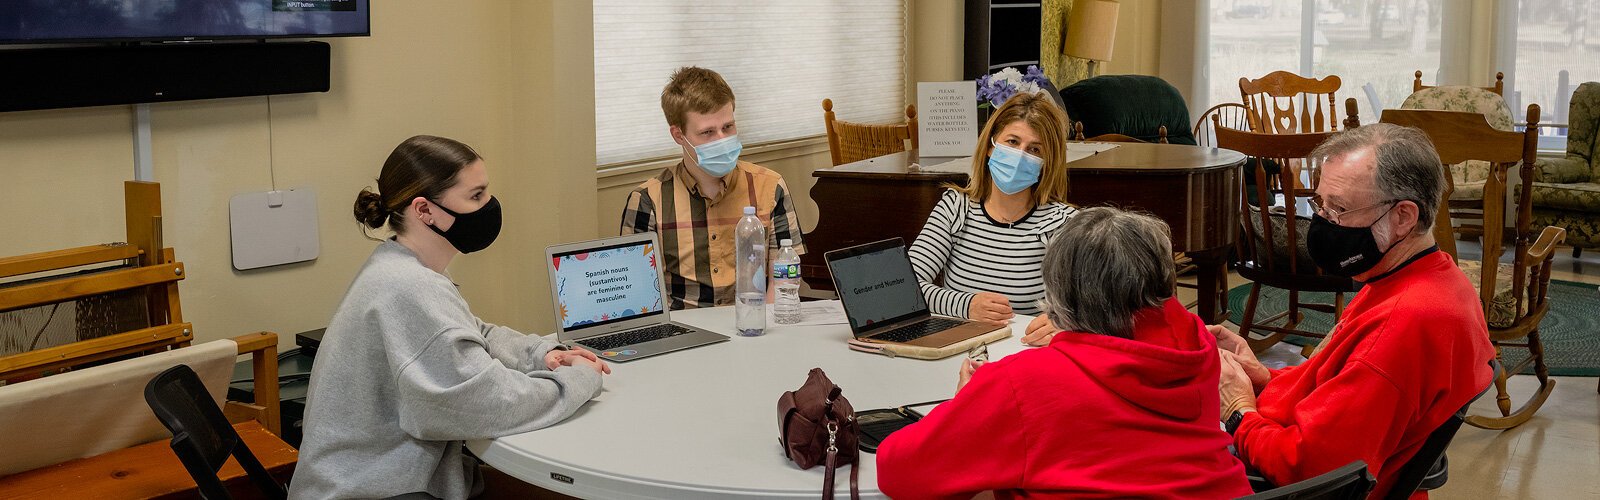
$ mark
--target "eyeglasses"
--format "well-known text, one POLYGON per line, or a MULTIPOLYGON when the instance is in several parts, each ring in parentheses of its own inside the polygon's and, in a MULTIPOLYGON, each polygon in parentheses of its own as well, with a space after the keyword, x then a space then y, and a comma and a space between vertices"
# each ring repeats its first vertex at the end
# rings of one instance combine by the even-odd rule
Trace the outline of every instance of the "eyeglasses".
POLYGON ((989 353, 986 344, 981 343, 968 351, 967 356, 975 362, 987 362, 989 359, 989 353))
POLYGON ((1352 213, 1370 209, 1388 204, 1396 203, 1404 200, 1392 199, 1383 201, 1367 206, 1359 208, 1347 210, 1336 210, 1325 206, 1321 195, 1313 195, 1309 200, 1317 215, 1321 216, 1334 224, 1338 224, 1341 217, 1352 213))

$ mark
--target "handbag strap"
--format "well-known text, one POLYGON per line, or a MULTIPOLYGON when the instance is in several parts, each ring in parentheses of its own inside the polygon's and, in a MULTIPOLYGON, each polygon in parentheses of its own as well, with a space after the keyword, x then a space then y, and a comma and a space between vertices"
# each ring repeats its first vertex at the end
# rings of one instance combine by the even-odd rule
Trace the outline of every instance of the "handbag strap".
MULTIPOLYGON (((836 422, 829 416, 826 426, 828 433, 828 441, 826 452, 824 479, 824 488, 822 494, 823 500, 834 500, 835 470, 838 451, 836 444, 837 432, 839 428, 836 422)), ((851 474, 854 480, 854 467, 851 474)), ((853 491, 852 500, 856 498, 853 491)))
POLYGON ((854 459, 851 465, 852 469, 850 476, 850 491, 852 500, 859 500, 860 497, 859 492, 858 481, 859 469, 861 465, 860 451, 857 447, 853 452, 854 459))
MULTIPOLYGON (((823 500, 833 500, 835 485, 835 473, 839 451, 836 444, 838 433, 841 429, 831 411, 826 414, 828 418, 826 426, 828 433, 828 441, 826 452, 824 479, 824 487, 822 496, 823 500)), ((859 482, 860 452, 859 447, 851 450, 854 458, 851 464, 850 481, 850 492, 851 500, 859 500, 859 482)))

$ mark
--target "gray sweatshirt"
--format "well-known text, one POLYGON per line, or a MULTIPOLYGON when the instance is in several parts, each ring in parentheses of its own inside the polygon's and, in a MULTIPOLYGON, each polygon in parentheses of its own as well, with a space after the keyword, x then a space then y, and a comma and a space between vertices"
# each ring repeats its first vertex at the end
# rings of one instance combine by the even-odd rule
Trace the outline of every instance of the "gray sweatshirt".
POLYGON ((464 440, 492 438, 543 428, 567 418, 602 389, 601 376, 590 367, 563 367, 550 372, 544 365, 543 356, 558 344, 484 322, 474 316, 450 279, 425 267, 409 249, 392 240, 380 244, 359 272, 330 323, 316 357, 309 388, 300 459, 290 487, 291 499, 380 498, 421 490, 445 499, 465 498, 474 487, 475 460, 464 454, 464 440))

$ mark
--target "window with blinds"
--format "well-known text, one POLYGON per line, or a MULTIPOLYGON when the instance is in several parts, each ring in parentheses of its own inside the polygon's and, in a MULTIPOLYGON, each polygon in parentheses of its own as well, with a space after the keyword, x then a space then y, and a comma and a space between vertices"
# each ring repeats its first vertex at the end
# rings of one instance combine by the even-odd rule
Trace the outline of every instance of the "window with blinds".
POLYGON ((903 0, 796 0, 774 1, 720 0, 595 0, 594 5, 594 37, 597 163, 602 166, 673 156, 682 151, 672 140, 660 104, 660 94, 674 70, 683 66, 699 66, 719 72, 736 95, 736 117, 740 140, 746 147, 825 134, 821 101, 831 97, 839 120, 874 123, 904 121, 904 84, 906 12, 903 0))

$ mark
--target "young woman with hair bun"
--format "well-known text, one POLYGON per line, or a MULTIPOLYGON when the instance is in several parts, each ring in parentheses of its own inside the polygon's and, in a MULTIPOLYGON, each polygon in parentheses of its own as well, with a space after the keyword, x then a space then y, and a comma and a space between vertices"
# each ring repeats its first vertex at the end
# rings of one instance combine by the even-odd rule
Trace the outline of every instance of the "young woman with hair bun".
POLYGON ((455 256, 488 248, 501 228, 501 205, 490 193, 488 171, 482 158, 470 146, 442 137, 418 136, 403 141, 388 157, 378 178, 378 190, 363 189, 355 200, 354 215, 365 233, 386 225, 395 235, 379 244, 355 278, 326 331, 310 382, 300 459, 289 495, 295 498, 382 498, 420 491, 439 498, 464 498, 483 489, 477 460, 465 452, 464 440, 495 438, 549 426, 567 418, 600 392, 608 367, 593 354, 485 322, 474 315, 445 270, 455 256))

